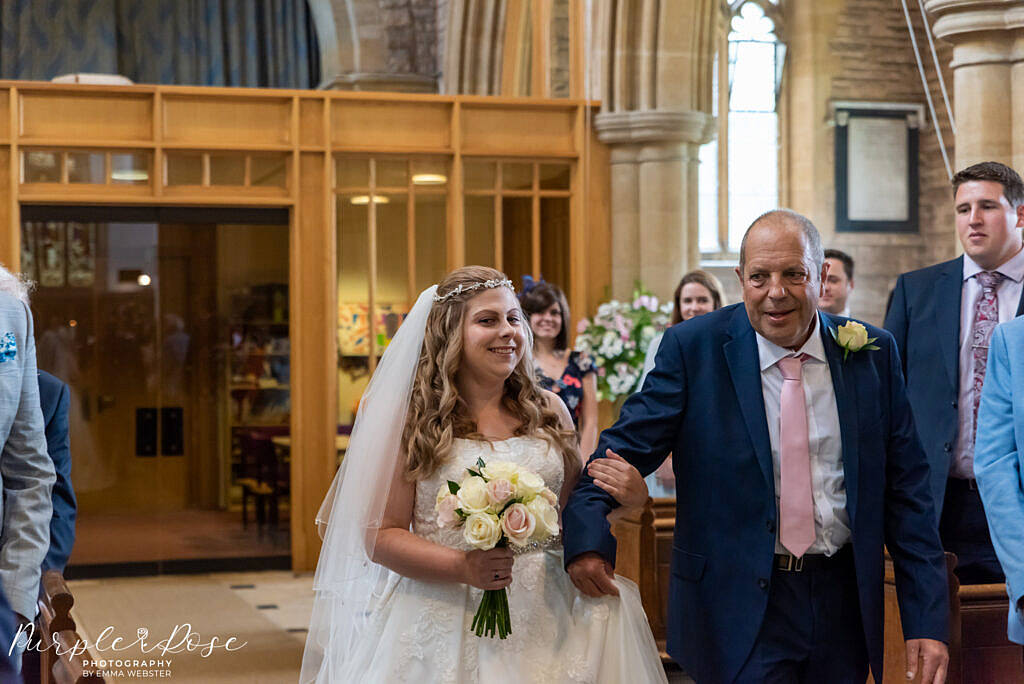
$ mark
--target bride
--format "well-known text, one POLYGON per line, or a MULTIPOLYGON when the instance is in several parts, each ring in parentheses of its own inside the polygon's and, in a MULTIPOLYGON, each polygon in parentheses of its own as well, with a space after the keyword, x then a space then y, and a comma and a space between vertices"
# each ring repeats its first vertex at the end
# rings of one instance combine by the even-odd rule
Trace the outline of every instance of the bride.
MULTIPOLYGON (((316 598, 301 671, 301 682, 488 682, 666 682, 666 677, 634 583, 616 577, 619 597, 589 598, 578 592, 563 569, 562 546, 557 537, 519 549, 474 550, 463 540, 461 531, 438 527, 435 511, 436 492, 449 480, 459 481, 478 459, 512 461, 540 475, 563 504, 581 469, 569 412, 557 397, 534 384, 530 332, 510 283, 501 272, 485 267, 463 267, 422 293, 385 353, 361 404, 347 455, 317 518, 324 541, 314 583, 316 598), (469 629, 483 591, 507 588, 512 630, 507 640, 478 637, 469 629)), ((622 469, 604 485, 623 503, 647 499, 638 472, 622 469)))

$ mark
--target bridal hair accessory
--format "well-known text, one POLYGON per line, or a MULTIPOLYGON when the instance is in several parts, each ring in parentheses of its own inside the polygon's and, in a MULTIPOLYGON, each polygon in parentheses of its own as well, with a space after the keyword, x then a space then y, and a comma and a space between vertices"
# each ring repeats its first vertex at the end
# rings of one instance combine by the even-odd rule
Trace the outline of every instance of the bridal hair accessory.
POLYGON ((442 302, 452 297, 468 292, 482 288, 486 288, 490 289, 505 286, 514 291, 514 286, 511 280, 507 279, 493 279, 466 286, 461 284, 444 295, 434 295, 433 302, 442 302))

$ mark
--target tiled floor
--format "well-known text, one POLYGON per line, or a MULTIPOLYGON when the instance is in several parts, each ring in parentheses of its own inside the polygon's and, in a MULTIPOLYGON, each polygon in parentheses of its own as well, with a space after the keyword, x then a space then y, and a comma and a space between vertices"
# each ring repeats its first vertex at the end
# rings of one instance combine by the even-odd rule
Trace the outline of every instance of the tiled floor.
MULTIPOLYGON (((236 653, 217 653, 205 659, 194 653, 177 654, 172 667, 172 680, 217 684, 291 682, 297 679, 313 599, 311 574, 297 576, 287 571, 262 572, 82 580, 68 582, 76 600, 73 612, 83 636, 93 639, 108 626, 115 626, 115 633, 131 637, 142 627, 162 639, 177 625, 187 622, 205 637, 235 635, 248 644, 236 653)), ((670 665, 667 672, 671 684, 692 684, 692 679, 670 665)), ((115 684, 138 680, 128 677, 109 677, 115 684)), ((117 655, 124 658, 132 656, 130 651, 117 655)))

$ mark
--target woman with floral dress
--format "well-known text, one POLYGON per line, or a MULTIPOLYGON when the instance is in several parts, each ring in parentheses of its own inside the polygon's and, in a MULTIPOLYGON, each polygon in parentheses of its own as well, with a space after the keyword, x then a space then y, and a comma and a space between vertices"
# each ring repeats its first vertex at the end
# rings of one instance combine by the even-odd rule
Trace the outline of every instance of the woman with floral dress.
POLYGON ((570 322, 570 315, 566 297, 560 288, 543 280, 538 283, 527 277, 519 299, 534 336, 533 355, 537 380, 541 387, 556 394, 566 405, 580 438, 580 454, 586 460, 596 448, 598 434, 597 423, 597 386, 596 369, 591 358, 584 353, 570 349, 568 330, 570 322))

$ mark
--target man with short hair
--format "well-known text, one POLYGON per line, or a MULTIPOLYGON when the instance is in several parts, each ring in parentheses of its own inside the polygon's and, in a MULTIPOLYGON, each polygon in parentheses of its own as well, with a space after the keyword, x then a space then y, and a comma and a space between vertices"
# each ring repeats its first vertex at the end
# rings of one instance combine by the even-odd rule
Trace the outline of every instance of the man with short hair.
POLYGON ((854 322, 841 333, 836 329, 847 321, 817 310, 827 268, 819 235, 809 219, 781 209, 757 218, 742 240, 738 273, 744 301, 668 329, 643 389, 627 400, 615 425, 605 432, 563 511, 565 561, 574 586, 589 596, 618 592, 612 578, 616 547, 606 517, 616 503, 593 479, 606 455, 619 454, 647 476, 672 452, 677 491, 667 628, 669 653, 698 682, 865 682, 869 666, 877 682, 883 674, 883 544, 894 558, 909 677, 933 684, 946 680, 948 605, 946 571, 928 484, 928 468, 908 406, 895 343, 887 332, 854 322))
POLYGON ((850 316, 848 299, 854 288, 854 261, 851 256, 837 249, 825 249, 825 262, 830 266, 824 282, 823 294, 819 302, 819 308, 829 313, 846 317, 850 316))
POLYGON ((978 407, 987 366, 989 341, 995 326, 1024 312, 1024 254, 1021 229, 1024 224, 1024 182, 1014 170, 998 162, 983 162, 959 171, 952 180, 956 229, 965 254, 955 259, 899 276, 885 320, 885 327, 893 334, 901 352, 909 399, 915 422, 931 466, 931 486, 944 547, 958 556, 957 574, 962 584, 997 583, 1005 579, 992 544, 973 468, 978 407))

